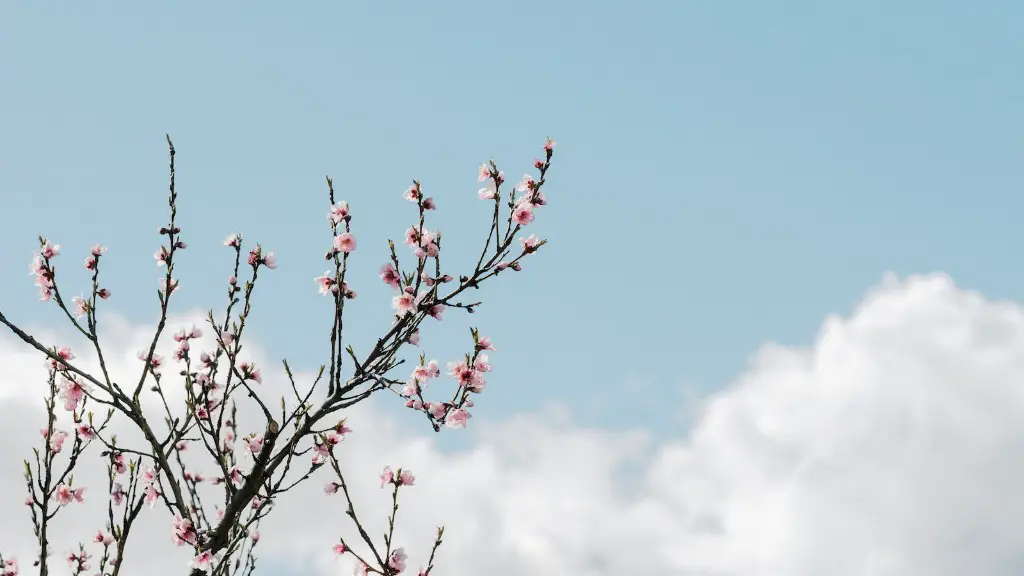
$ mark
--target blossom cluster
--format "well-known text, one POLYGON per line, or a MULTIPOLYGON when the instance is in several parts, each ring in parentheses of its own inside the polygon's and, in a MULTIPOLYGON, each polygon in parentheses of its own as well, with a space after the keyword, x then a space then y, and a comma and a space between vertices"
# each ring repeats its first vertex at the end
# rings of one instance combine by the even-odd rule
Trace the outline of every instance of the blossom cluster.
MULTIPOLYGON (((29 267, 42 302, 54 301, 96 349, 102 374, 91 375, 72 365, 77 356, 66 346, 46 348, 0 315, 0 321, 46 356, 50 382, 49 423, 41 432, 43 447, 37 454, 35 470, 25 462, 29 506, 37 534, 62 509, 85 500, 88 488, 75 484, 72 470, 85 448, 95 441, 108 461, 109 522, 91 538, 92 554, 83 543, 64 556, 75 575, 91 572, 98 557, 98 574, 105 574, 108 566, 119 565, 131 524, 144 505, 151 509, 162 503, 171 514, 171 542, 193 549, 192 572, 222 575, 233 559, 237 570, 242 556, 252 568, 260 520, 270 511, 275 497, 328 465, 338 478, 323 485, 325 494, 345 493, 351 519, 358 523, 335 449, 352 433, 344 418, 330 428, 316 428, 325 417, 382 389, 396 393, 408 408, 423 413, 434 428, 466 428, 476 396, 485 390, 494 347, 490 339, 471 327, 472 349, 447 365, 446 374, 456 383, 453 395, 444 401, 424 398, 429 383, 441 377, 441 365, 422 354, 405 381, 389 376, 402 361, 397 356, 403 344, 420 345, 420 325, 427 317, 439 322, 454 309, 471 313, 482 303, 460 301, 483 281, 507 269, 522 271, 522 260, 547 243, 533 234, 520 238, 519 231, 535 222, 539 208, 548 204, 543 188, 555 144, 550 138, 543 143, 544 158, 533 161, 538 174, 525 174, 513 188, 504 193, 505 174, 492 160, 479 167, 479 198, 494 202, 491 227, 474 270, 458 277, 442 272, 442 231, 427 227, 427 214, 439 208, 417 180, 402 195, 418 209, 418 220, 404 232, 404 242, 412 252, 413 264, 403 269, 394 242, 389 241, 390 259, 380 267, 379 279, 392 290, 392 326, 363 359, 344 346, 341 319, 345 302, 358 296, 346 280, 348 261, 358 248, 349 202, 335 199, 332 180, 327 217, 332 236, 325 258, 334 267, 314 279, 320 293, 333 299, 335 306, 327 394, 313 398, 320 375, 306 393, 300 392, 286 362, 284 367, 296 397, 290 407, 282 397, 279 423, 258 392, 264 376, 254 362, 238 357, 259 271, 277 269, 278 258, 259 244, 245 252, 241 234, 230 234, 223 244, 234 252, 234 269, 228 277, 228 305, 223 323, 208 315, 216 347, 195 352, 204 331, 194 326, 173 331, 174 350, 171 358, 184 382, 185 412, 175 416, 164 393, 166 361, 156 351, 168 317, 169 300, 181 284, 173 275, 178 252, 187 248, 177 224, 173 145, 168 141, 171 156, 170 221, 158 231, 165 238, 152 257, 164 272, 159 284, 160 320, 151 344, 137 354, 143 370, 134 390, 120 387, 107 372, 97 330, 97 299, 106 300, 112 293, 99 282, 101 260, 108 248, 96 243, 84 259, 84 269, 91 275, 92 293, 65 301, 57 287, 55 262, 62 248, 43 237, 29 267), (123 448, 103 431, 116 412, 132 421, 146 438, 143 449, 123 448), (235 414, 238 390, 264 413, 267 429, 239 437, 235 414), (140 395, 145 389, 160 396, 167 436, 160 438, 144 415, 140 395), (206 475, 186 468, 182 455, 192 444, 206 451, 220 471, 206 475), (196 488, 201 484, 222 487, 226 505, 208 519, 196 488), (69 413, 75 427, 72 433, 57 427, 56 406, 69 413), (340 369, 346 352, 354 362, 353 376, 345 381, 340 369), (106 420, 97 424, 89 407, 99 404, 109 408, 106 420), (307 471, 293 467, 293 457, 309 453, 307 471), (296 483, 281 488, 289 469, 303 473, 296 483), (64 473, 54 471, 58 454, 68 461, 64 473), (243 261, 252 270, 249 279, 240 278, 243 261), (291 436, 274 445, 285 428, 295 430, 291 436), (508 206, 507 222, 500 217, 502 206, 508 206), (511 254, 516 238, 521 252, 511 254)), ((394 503, 382 553, 359 526, 370 555, 360 555, 343 540, 333 546, 334 553, 356 557, 356 574, 401 574, 408 568, 406 549, 392 545, 399 488, 416 485, 416 477, 407 469, 386 466, 379 475, 381 489, 391 486, 394 503)), ((0 557, 0 576, 17 576, 17 559, 0 557)), ((440 527, 427 565, 419 570, 419 576, 428 576, 444 530, 440 527)), ((43 537, 37 564, 45 564, 51 550, 43 537)))

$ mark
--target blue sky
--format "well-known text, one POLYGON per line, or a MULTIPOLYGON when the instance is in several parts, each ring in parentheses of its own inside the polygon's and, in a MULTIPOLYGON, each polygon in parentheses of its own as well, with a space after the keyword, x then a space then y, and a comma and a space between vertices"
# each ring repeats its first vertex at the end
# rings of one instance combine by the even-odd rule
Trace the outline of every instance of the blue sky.
MULTIPOLYGON (((441 204, 435 223, 445 231, 453 263, 465 262, 486 228, 486 208, 476 199, 476 166, 493 156, 513 179, 525 172, 548 134, 559 141, 545 208, 533 226, 552 242, 518 275, 492 283, 475 323, 496 341, 495 372, 476 412, 483 419, 534 409, 549 401, 565 402, 584 425, 670 428, 679 424, 683 385, 714 391, 738 374, 762 342, 809 344, 828 313, 847 313, 884 273, 948 272, 961 284, 995 298, 1024 298, 1024 269, 1019 264, 1022 162, 1024 155, 1024 44, 1021 3, 900 2, 521 2, 509 3, 357 3, 123 5, 6 3, 0 11, 0 246, 0 268, 11 275, 0 286, 0 307, 22 323, 55 324, 55 310, 37 305, 27 266, 40 232, 63 245, 71 263, 98 240, 110 247, 106 283, 116 293, 110 307, 139 322, 156 315, 155 229, 163 223, 167 173, 163 134, 170 133, 177 147, 180 218, 190 247, 180 265, 178 309, 220 307, 229 256, 219 241, 235 230, 277 252, 282 265, 260 288, 252 330, 270 352, 307 369, 323 360, 328 307, 313 285, 328 237, 324 175, 330 174, 356 214, 358 299, 350 320, 356 345, 386 326, 390 293, 373 275, 385 258, 385 237, 398 238, 413 216, 400 194, 414 177, 441 204)), ((465 320, 452 313, 426 349, 431 356, 450 359, 463 350, 465 320)))

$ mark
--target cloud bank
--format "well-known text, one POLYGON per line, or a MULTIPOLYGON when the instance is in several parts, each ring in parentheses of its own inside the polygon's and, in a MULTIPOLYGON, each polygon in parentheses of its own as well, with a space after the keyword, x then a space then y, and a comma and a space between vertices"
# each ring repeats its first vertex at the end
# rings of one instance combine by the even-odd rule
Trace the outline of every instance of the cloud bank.
MULTIPOLYGON (((380 535, 389 502, 375 478, 385 463, 412 469, 418 482, 403 495, 397 539, 409 551, 411 574, 425 558, 436 523, 448 525, 436 573, 457 576, 664 574, 698 576, 869 576, 1020 575, 1024 568, 1024 308, 959 289, 945 275, 890 279, 871 290, 849 318, 826 318, 812 348, 764 345, 741 376, 717 393, 703 399, 693 428, 680 438, 654 438, 642 429, 629 432, 580 428, 559 408, 495 422, 471 420, 472 447, 452 453, 440 451, 429 428, 406 426, 394 417, 402 408, 392 401, 362 405, 349 416, 354 432, 340 450, 355 487, 358 513, 380 535)), ((0 442, 0 550, 29 555, 30 535, 18 462, 29 455, 41 424, 42 359, 5 334, 0 339, 0 442)), ((339 534, 349 534, 340 499, 323 495, 324 474, 280 504, 263 530, 261 566, 267 574, 351 574, 351 564, 333 559, 329 549, 339 534)), ((182 574, 190 555, 171 543, 169 518, 159 508, 149 512, 127 564, 157 576, 182 574)), ((100 489, 83 508, 63 516, 54 554, 70 549, 70 538, 89 538, 99 526, 100 489)), ((119 322, 107 331, 124 353, 113 360, 115 373, 137 374, 135 352, 150 329, 119 322)), ((197 316, 176 318, 173 327, 202 323, 197 316)), ((100 482, 83 469, 81 484, 100 482)), ((262 366, 274 365, 250 344, 262 366)), ((60 343, 60 334, 43 335, 47 342, 60 343)))

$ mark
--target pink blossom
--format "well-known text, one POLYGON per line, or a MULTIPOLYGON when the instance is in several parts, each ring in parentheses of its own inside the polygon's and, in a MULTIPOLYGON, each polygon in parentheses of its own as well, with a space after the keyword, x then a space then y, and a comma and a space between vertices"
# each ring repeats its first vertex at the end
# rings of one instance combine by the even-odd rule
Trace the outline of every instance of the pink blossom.
POLYGON ((50 449, 51 453, 56 454, 60 453, 64 442, 68 436, 67 432, 60 430, 54 430, 54 431, 49 440, 50 449))
POLYGON ((173 540, 178 547, 186 544, 197 545, 197 534, 191 520, 175 515, 172 520, 173 528, 173 540))
POLYGON ((418 328, 409 334, 408 338, 408 342, 414 346, 418 346, 420 341, 420 333, 418 328))
POLYGON ((329 495, 337 493, 338 490, 341 486, 341 484, 334 482, 328 482, 324 487, 324 492, 329 495))
POLYGON ((388 562, 388 566, 398 573, 403 572, 406 568, 407 556, 403 548, 399 547, 394 550, 391 555, 388 562))
POLYGON ((111 293, 108 289, 104 288, 100 288, 97 292, 97 294, 100 298, 105 300, 109 298, 111 294, 111 293))
POLYGON ((474 369, 480 372, 488 372, 492 370, 492 367, 489 361, 489 357, 485 354, 479 354, 474 361, 473 366, 474 369))
POLYGON ((396 289, 400 289, 401 278, 396 268, 390 262, 381 267, 379 277, 388 285, 396 289))
POLYGON ((426 403, 424 407, 435 419, 439 419, 445 416, 448 410, 448 405, 445 403, 436 402, 434 403, 426 403))
MULTIPOLYGON (((148 364, 151 369, 155 372, 159 370, 163 363, 163 359, 161 355, 157 354, 154 352, 151 358, 148 359, 148 364)), ((147 354, 144 350, 137 353, 137 358, 147 363, 147 354)))
POLYGON ((41 249, 41 254, 43 258, 47 259, 51 259, 59 255, 61 246, 57 244, 52 244, 49 240, 45 240, 41 249))
POLYGON ((527 225, 534 221, 534 216, 531 204, 520 204, 513 210, 512 219, 519 225, 527 225))
POLYGON ((481 351, 486 350, 494 351, 495 349, 489 337, 485 336, 479 338, 476 344, 476 349, 481 351))
POLYGON ((350 233, 346 232, 341 234, 340 234, 334 238, 334 247, 337 252, 350 253, 355 250, 357 245, 355 237, 350 233))
POLYGON ((420 194, 415 184, 409 187, 403 195, 403 198, 411 202, 419 202, 420 194))
POLYGON ((169 290, 168 287, 168 283, 166 278, 160 278, 160 292, 166 294, 171 293, 179 287, 179 281, 172 278, 169 284, 169 290))
POLYGON ((369 567, 365 563, 360 561, 353 572, 354 576, 367 576, 369 567))
POLYGON ((490 165, 486 161, 479 167, 478 178, 478 182, 483 182, 491 178, 492 178, 492 174, 490 165))
POLYGON ((96 436, 96 433, 94 429, 91 425, 85 423, 81 423, 77 428, 78 433, 80 437, 87 441, 93 440, 96 436))
POLYGON ((472 367, 464 360, 449 363, 449 375, 457 380, 460 386, 464 386, 471 391, 476 392, 481 392, 485 386, 485 382, 482 373, 472 367))
POLYGON ((247 447, 253 456, 257 456, 261 451, 263 447, 264 439, 262 435, 257 435, 246 440, 247 447))
POLYGON ((452 428, 464 429, 467 425, 468 419, 473 416, 467 411, 458 407, 449 414, 446 420, 446 426, 452 428))
POLYGON ((241 244, 242 237, 237 233, 233 233, 227 237, 224 242, 225 246, 238 248, 241 244))
POLYGON ((254 544, 258 543, 260 539, 260 534, 258 530, 254 529, 252 529, 249 534, 250 537, 253 543, 254 544))
POLYGON ((91 250, 91 254, 96 257, 100 256, 107 251, 107 248, 98 243, 93 246, 91 250))
POLYGON ((97 260, 94 256, 90 255, 91 256, 86 257, 84 261, 84 266, 86 269, 91 271, 96 269, 97 264, 97 260))
POLYGON ((437 320, 442 320, 442 317, 445 307, 443 304, 433 304, 428 310, 428 314, 437 320))
POLYGON ((415 379, 409 379, 403 387, 400 395, 407 398, 418 395, 420 391, 420 387, 418 383, 415 379))
POLYGON ((520 243, 522 247, 526 253, 530 253, 535 252, 540 242, 539 238, 535 234, 531 234, 528 238, 520 238, 520 243))
POLYGON ((407 291, 399 295, 394 297, 392 303, 393 308, 397 311, 399 316, 407 315, 414 312, 416 308, 416 297, 411 293, 407 291))
POLYGON ((114 484, 114 486, 111 492, 111 500, 114 506, 119 506, 123 503, 126 493, 123 489, 123 486, 119 482, 114 484))
POLYGON ((532 176, 528 174, 524 174, 519 184, 514 188, 518 192, 525 192, 533 190, 536 186, 536 182, 532 176))
POLYGON ((165 266, 170 255, 168 248, 165 246, 161 246, 159 251, 154 254, 157 266, 165 266))
POLYGON ((64 506, 75 500, 80 503, 84 501, 84 494, 85 488, 80 488, 74 489, 67 485, 62 483, 57 487, 56 496, 60 506, 64 506))
POLYGON ((234 465, 229 471, 229 477, 231 481, 235 486, 239 486, 242 482, 243 478, 241 473, 237 465, 234 465))
POLYGON ((553 149, 557 143, 552 138, 548 137, 545 141, 544 146, 543 145, 544 150, 550 153, 553 149))
POLYGON ((260 370, 250 363, 246 362, 239 363, 239 369, 245 379, 255 381, 258 383, 262 384, 262 379, 260 370))
POLYGON ((276 257, 273 251, 271 251, 263 257, 261 261, 263 265, 269 269, 276 269, 277 265, 276 257))
POLYGON ((75 411, 83 400, 88 389, 81 383, 74 379, 69 379, 62 376, 60 386, 60 397, 65 400, 64 408, 68 411, 75 411))
POLYGON ((422 206, 424 210, 436 210, 436 203, 432 197, 428 197, 423 200, 422 206))
POLYGON ((209 551, 203 551, 193 558, 189 566, 206 573, 211 573, 219 561, 220 559, 220 553, 214 554, 209 551))
POLYGON ((154 508, 158 500, 160 494, 154 484, 149 484, 144 488, 145 501, 150 507, 151 509, 154 508))
POLYGON ((419 242, 420 234, 419 230, 415 227, 410 227, 405 234, 404 243, 408 245, 413 247, 417 246, 419 242))
POLYGON ((492 200, 496 198, 498 193, 493 181, 491 181, 486 184, 486 186, 478 190, 478 195, 480 199, 485 200, 492 200))
POLYGON ((329 292, 338 293, 338 287, 335 280, 331 275, 330 271, 326 271, 323 275, 314 279, 318 285, 320 294, 327 295, 329 292))
POLYGON ((401 485, 412 486, 415 482, 415 477, 410 471, 402 469, 400 472, 397 484, 401 485))
POLYGON ((431 378, 439 376, 440 372, 439 367, 436 361, 432 360, 425 365, 421 365, 416 367, 413 372, 413 376, 417 381, 424 382, 431 378))
MULTIPOLYGON (((56 354, 61 360, 68 361, 74 359, 75 357, 70 348, 65 346, 58 349, 56 354)), ((57 361, 53 359, 48 359, 47 362, 50 369, 55 370, 62 369, 66 366, 62 364, 58 365, 57 361)))
POLYGON ((86 315, 88 311, 89 307, 88 303, 80 296, 75 296, 71 299, 74 305, 73 313, 75 317, 80 318, 86 315))
POLYGON ((381 489, 387 484, 394 482, 394 474, 390 466, 385 466, 380 476, 381 482, 381 489))
POLYGON ((341 222, 350 218, 350 212, 348 204, 346 201, 341 201, 331 206, 329 213, 328 218, 332 223, 333 226, 337 226, 341 222))
POLYGON ((127 469, 124 459, 124 454, 119 452, 114 454, 112 460, 112 465, 114 469, 117 474, 124 474, 127 469))
POLYGON ((348 549, 343 543, 339 543, 332 546, 333 553, 338 556, 343 555, 348 549))

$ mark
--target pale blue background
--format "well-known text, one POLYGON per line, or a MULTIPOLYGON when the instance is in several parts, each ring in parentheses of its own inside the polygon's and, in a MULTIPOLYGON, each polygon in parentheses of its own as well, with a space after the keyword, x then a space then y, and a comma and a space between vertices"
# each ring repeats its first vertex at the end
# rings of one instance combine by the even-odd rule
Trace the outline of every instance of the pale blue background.
MULTIPOLYGON (((533 228, 552 242, 521 274, 492 283, 477 321, 497 341, 496 370, 475 414, 490 419, 560 401, 586 426, 677 428, 684 383, 708 392, 727 383, 763 341, 809 344, 827 313, 847 313, 884 272, 949 271, 959 283, 995 297, 1024 297, 1020 223, 1024 146, 1024 4, 1018 2, 736 2, 667 0, 659 2, 94 3, 3 2, 0 13, 0 307, 22 322, 58 322, 54 309, 36 305, 27 266, 39 232, 66 246, 66 266, 85 286, 80 259, 96 239, 111 247, 106 278, 115 295, 111 306, 139 322, 155 318, 157 227, 163 223, 166 182, 165 131, 172 135, 179 151, 180 217, 190 247, 180 265, 184 286, 176 308, 221 306, 228 254, 218 243, 236 229, 276 250, 283 264, 259 289, 252 331, 272 352, 308 369, 323 358, 327 305, 312 284, 328 242, 323 174, 331 173, 356 214, 358 298, 349 321, 357 348, 387 323, 388 290, 371 275, 385 259, 384 237, 399 238, 413 216, 400 194, 417 177, 442 207, 435 220, 446 232, 451 264, 464 264, 486 227, 487 208, 476 199, 476 166, 492 155, 515 181, 550 134, 559 141, 545 207, 533 228)), ((452 315, 427 349, 431 356, 453 358, 463 349, 465 320, 452 315)))

